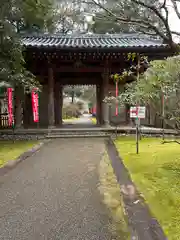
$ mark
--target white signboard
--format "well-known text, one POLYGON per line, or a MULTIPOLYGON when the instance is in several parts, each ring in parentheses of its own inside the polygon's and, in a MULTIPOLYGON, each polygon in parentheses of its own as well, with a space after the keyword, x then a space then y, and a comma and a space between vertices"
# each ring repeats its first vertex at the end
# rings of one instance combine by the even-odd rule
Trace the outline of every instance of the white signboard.
POLYGON ((146 111, 146 107, 142 106, 139 106, 135 107, 131 107, 130 110, 130 118, 135 118, 144 119, 145 117, 146 111))

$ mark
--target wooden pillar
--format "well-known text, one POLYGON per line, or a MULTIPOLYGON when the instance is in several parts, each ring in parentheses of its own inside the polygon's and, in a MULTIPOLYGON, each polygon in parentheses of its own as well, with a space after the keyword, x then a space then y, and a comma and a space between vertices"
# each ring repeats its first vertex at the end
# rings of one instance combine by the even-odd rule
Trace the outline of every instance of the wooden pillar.
POLYGON ((101 82, 100 89, 100 97, 99 95, 100 103, 100 124, 102 127, 103 123, 103 86, 101 82))
POLYGON ((103 77, 102 92, 102 113, 103 121, 103 125, 108 126, 109 126, 109 106, 106 102, 105 104, 104 100, 107 96, 108 98, 108 94, 109 88, 108 90, 109 82, 109 75, 108 73, 104 73, 102 77, 103 77))
POLYGON ((63 99, 63 94, 62 89, 63 89, 61 84, 58 82, 55 83, 54 96, 54 104, 55 120, 55 125, 57 126, 61 126, 62 124, 62 115, 63 99))
POLYGON ((29 123, 28 125, 29 121, 28 112, 29 112, 27 100, 28 96, 26 92, 25 95, 24 101, 23 112, 23 122, 24 128, 28 128, 28 127, 29 123))
POLYGON ((31 94, 29 93, 25 93, 24 99, 23 110, 23 126, 26 128, 34 127, 33 118, 32 105, 31 94))
POLYGON ((47 128, 49 124, 48 113, 48 103, 49 101, 48 96, 49 92, 48 90, 48 86, 47 84, 43 84, 42 86, 42 90, 39 95, 39 119, 40 123, 39 121, 39 126, 43 128, 47 128))
POLYGON ((60 125, 61 126, 62 126, 63 120, 63 87, 64 86, 60 85, 60 114, 59 119, 60 123, 59 121, 60 125))
POLYGON ((24 91, 23 87, 17 86, 16 88, 15 86, 14 93, 14 101, 15 105, 13 106, 15 106, 14 110, 15 124, 15 128, 22 128, 23 126, 23 107, 24 95, 24 91))
POLYGON ((99 127, 101 123, 101 119, 99 118, 101 118, 100 114, 101 116, 101 98, 100 85, 96 85, 96 118, 97 124, 99 127))
POLYGON ((48 104, 48 123, 50 128, 53 127, 54 127, 55 123, 54 105, 54 81, 53 70, 50 66, 49 68, 48 71, 48 90, 49 90, 48 94, 49 92, 48 101, 49 99, 48 104))

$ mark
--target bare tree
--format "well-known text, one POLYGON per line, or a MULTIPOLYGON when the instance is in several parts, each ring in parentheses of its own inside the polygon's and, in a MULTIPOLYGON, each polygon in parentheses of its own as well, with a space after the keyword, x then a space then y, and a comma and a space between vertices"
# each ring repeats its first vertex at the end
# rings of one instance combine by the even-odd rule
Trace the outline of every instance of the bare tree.
POLYGON ((106 18, 117 22, 131 25, 134 29, 146 34, 153 36, 158 36, 162 38, 163 42, 169 45, 173 50, 177 50, 177 45, 174 43, 173 36, 180 36, 180 31, 172 31, 170 27, 169 18, 170 12, 175 14, 180 24, 180 0, 121 0, 109 0, 105 1, 97 0, 86 0, 89 5, 98 7, 102 10, 106 12, 106 18), (113 11, 118 8, 121 11, 113 11))
POLYGON ((61 33, 65 34, 74 32, 78 32, 83 28, 84 22, 83 11, 83 7, 82 9, 79 3, 79 6, 75 0, 67 0, 65 1, 57 1, 56 6, 56 24, 57 30, 55 31, 61 33))

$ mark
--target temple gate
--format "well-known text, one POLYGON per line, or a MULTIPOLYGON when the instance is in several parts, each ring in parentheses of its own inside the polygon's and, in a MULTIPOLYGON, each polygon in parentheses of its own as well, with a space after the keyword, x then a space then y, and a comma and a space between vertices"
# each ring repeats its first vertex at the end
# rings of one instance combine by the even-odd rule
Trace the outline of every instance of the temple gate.
MULTIPOLYGON (((97 125, 102 126, 108 126, 110 121, 109 108, 108 104, 104 103, 103 99, 107 96, 115 94, 115 85, 110 75, 114 73, 119 73, 130 66, 130 61, 125 60, 125 56, 130 52, 140 53, 148 56, 149 60, 162 59, 172 54, 170 49, 159 40, 142 35, 134 34, 114 34, 110 35, 106 34, 102 35, 96 34, 66 35, 45 35, 25 36, 22 39, 22 43, 25 48, 25 57, 27 68, 35 75, 42 86, 42 90, 39 99, 39 113, 40 121, 38 127, 47 128, 62 127, 62 106, 63 98, 62 89, 64 85, 96 85, 97 101, 96 107, 97 115, 97 125)), ((24 89, 15 89, 15 103, 16 127, 35 128, 38 126, 33 122, 31 100, 30 94, 24 94, 24 89), (23 116, 21 117, 22 113, 21 109, 23 109, 23 116)), ((123 86, 120 86, 120 87, 123 92, 123 86)))

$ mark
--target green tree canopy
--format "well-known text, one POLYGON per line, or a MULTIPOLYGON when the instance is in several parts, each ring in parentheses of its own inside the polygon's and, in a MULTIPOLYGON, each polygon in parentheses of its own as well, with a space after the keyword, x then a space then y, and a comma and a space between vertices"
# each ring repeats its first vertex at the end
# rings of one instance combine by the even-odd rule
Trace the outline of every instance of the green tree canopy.
POLYGON ((4 81, 13 84, 11 85, 16 85, 20 84, 27 87, 39 86, 38 82, 32 74, 26 70, 24 66, 25 62, 22 53, 23 49, 20 43, 19 34, 20 31, 30 32, 34 31, 33 28, 38 31, 46 31, 53 26, 53 12, 51 7, 52 3, 48 0, 16 0, 6 0, 1 7, 0 12, 0 81, 4 81))
POLYGON ((16 0, 15 2, 14 0, 14 5, 12 8, 12 10, 10 18, 11 23, 13 24, 17 31, 18 32, 32 33, 33 32, 50 32, 54 31, 54 26, 55 24, 54 19, 56 11, 55 10, 54 5, 54 1, 52 0, 16 0))
POLYGON ((119 102, 124 103, 128 103, 132 105, 142 104, 149 105, 152 107, 158 116, 165 120, 169 125, 176 128, 180 131, 180 67, 179 69, 180 61, 180 56, 176 56, 174 57, 170 57, 165 60, 160 60, 152 61, 148 70, 143 74, 142 74, 138 80, 133 82, 130 84, 126 84, 126 90, 118 98, 119 102), (165 115, 163 112, 162 105, 164 101, 165 115))

